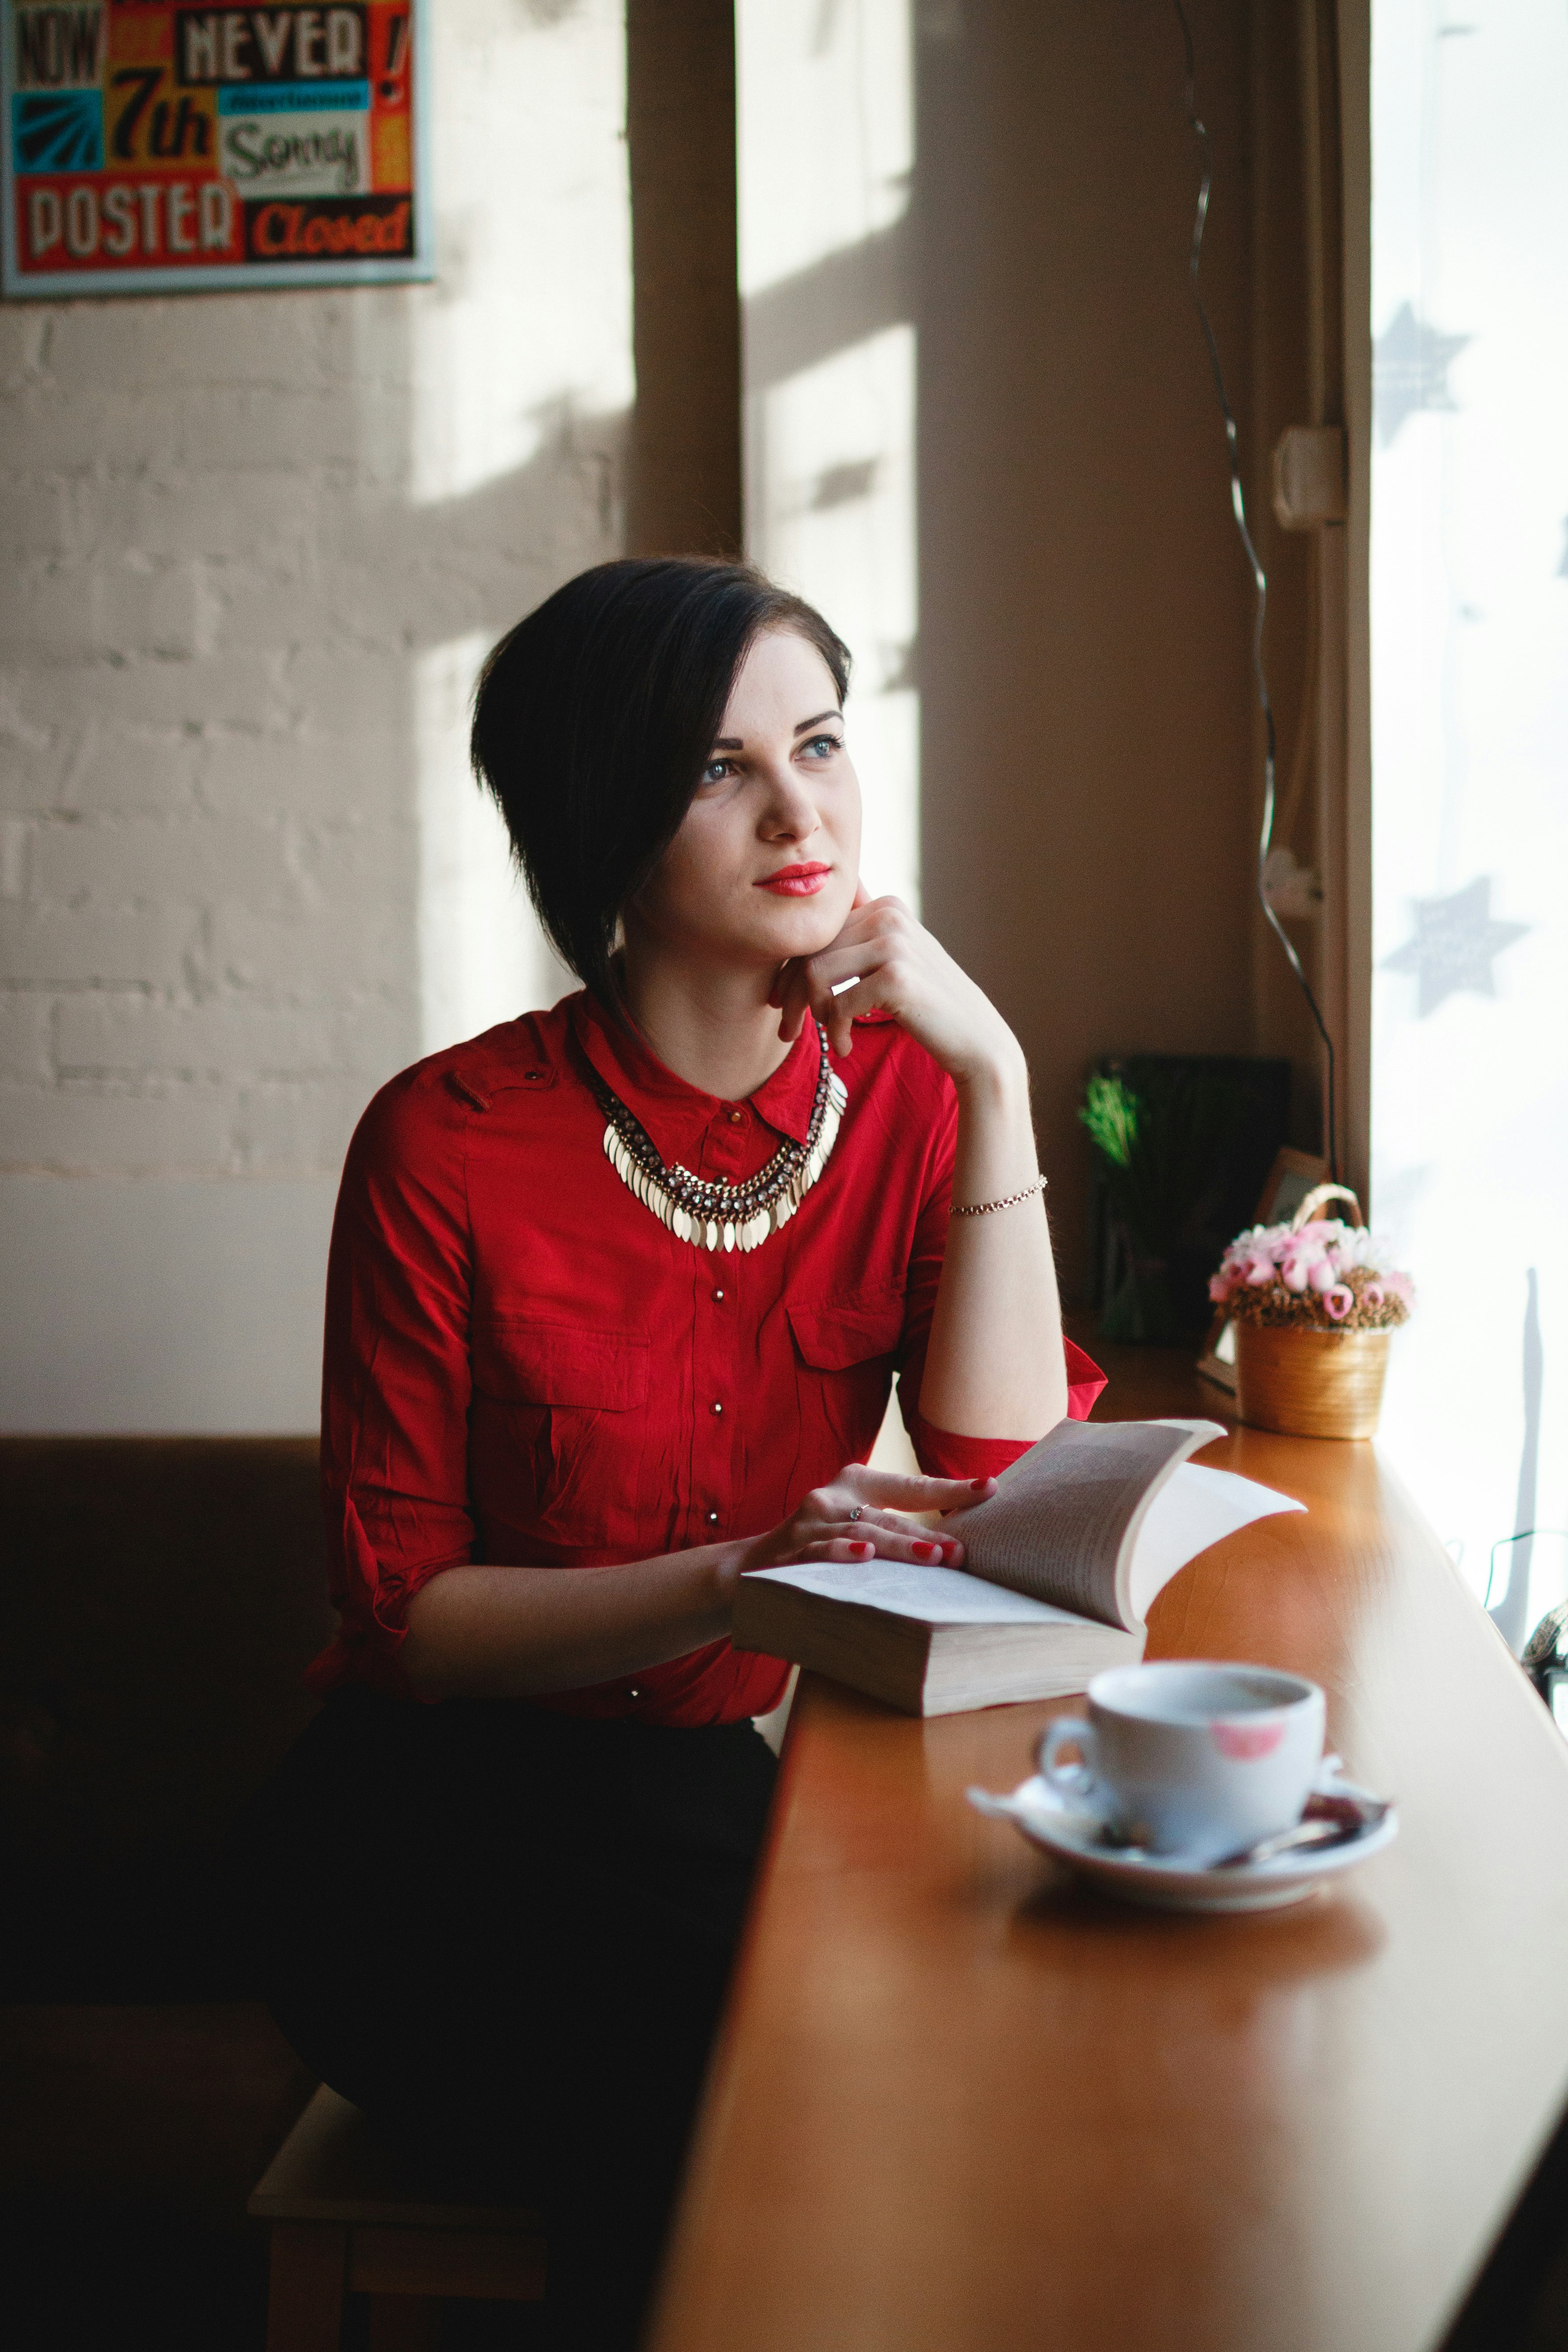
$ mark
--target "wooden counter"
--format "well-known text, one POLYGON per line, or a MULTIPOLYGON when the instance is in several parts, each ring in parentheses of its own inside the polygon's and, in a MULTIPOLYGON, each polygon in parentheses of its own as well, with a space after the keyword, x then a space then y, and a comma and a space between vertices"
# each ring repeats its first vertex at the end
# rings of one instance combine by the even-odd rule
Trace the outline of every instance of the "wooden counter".
MULTIPOLYGON (((1156 1607, 1149 1653, 1263 1661, 1316 1677, 1329 1692, 1329 1738, 1355 1777, 1399 1798, 1403 1830, 1393 1849, 1299 1911, 1230 1919, 1161 1916, 1089 1895, 1005 1824, 981 1820, 963 1800, 968 1783, 1005 1790, 1025 1776, 1039 1727, 1071 1700, 913 1722, 826 1681, 805 1679, 790 1729, 770 1846, 711 2077, 653 2336, 656 2352, 1398 2352, 1438 2344, 1568 2098, 1568 1746, 1373 1447, 1236 1432, 1199 1457, 1281 1487, 1310 1508, 1242 1531, 1176 1578, 1156 1607)), ((1100 1349, 1113 1382, 1101 1408, 1120 1416, 1226 1412, 1177 1354, 1100 1349)))

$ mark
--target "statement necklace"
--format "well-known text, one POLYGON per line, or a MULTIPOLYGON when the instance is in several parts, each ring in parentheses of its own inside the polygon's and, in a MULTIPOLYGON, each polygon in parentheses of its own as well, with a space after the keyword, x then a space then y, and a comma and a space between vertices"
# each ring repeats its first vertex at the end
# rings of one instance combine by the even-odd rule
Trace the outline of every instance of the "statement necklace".
POLYGON ((842 1079, 831 1069, 826 1031, 816 1022, 820 1055, 818 1078, 805 1141, 786 1139, 764 1169, 738 1185, 700 1179, 681 1165, 667 1166, 641 1124, 583 1055, 584 1074, 606 1122, 602 1148, 617 1173, 634 1195, 681 1241, 709 1251, 752 1251, 787 1223, 821 1174, 836 1141, 847 1097, 842 1079))

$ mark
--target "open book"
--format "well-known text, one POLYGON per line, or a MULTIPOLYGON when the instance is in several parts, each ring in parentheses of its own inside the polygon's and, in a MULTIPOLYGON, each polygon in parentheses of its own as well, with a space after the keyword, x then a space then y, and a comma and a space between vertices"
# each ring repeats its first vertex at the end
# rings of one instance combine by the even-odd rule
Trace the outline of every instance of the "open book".
POLYGON ((801 1664, 855 1685, 912 1714, 933 1715, 1082 1690, 1095 1673, 1142 1657, 1149 1607, 1177 1570, 1217 1541, 1260 1517, 1305 1507, 1247 1478, 1190 1464, 1185 1457, 1226 1432, 1210 1421, 1061 1423, 1003 1475, 995 1495, 943 1523, 965 1543, 964 1570, 883 1560, 780 1567, 743 1576, 733 1609, 733 1644, 801 1664))

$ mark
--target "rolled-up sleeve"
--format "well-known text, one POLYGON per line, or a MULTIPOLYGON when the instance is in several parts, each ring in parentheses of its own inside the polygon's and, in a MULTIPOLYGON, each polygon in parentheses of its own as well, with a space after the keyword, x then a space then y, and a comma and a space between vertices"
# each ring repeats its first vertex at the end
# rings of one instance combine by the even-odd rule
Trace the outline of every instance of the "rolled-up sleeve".
POLYGON ((384 1089, 368 1108, 350 1147, 337 1204, 329 1264, 323 1364, 321 1476, 331 1596, 340 1618, 337 1638, 309 1670, 311 1687, 324 1691, 347 1679, 363 1680, 407 1695, 399 1660, 410 1601, 434 1576, 471 1558, 474 1542, 467 1473, 471 1253, 464 1174, 464 1106, 451 1091, 417 1068, 384 1089))
MULTIPOLYGON (((997 1475, 1027 1451, 1032 1440, 980 1438, 946 1431, 928 1422, 918 1409, 927 1349, 949 1229, 957 1125, 957 1097, 951 1080, 942 1079, 943 1113, 933 1138, 927 1181, 910 1258, 898 1370, 900 1409, 921 1467, 927 1475, 958 1479, 997 1475)), ((1104 1376, 1085 1352, 1064 1337, 1069 1418, 1086 1420, 1106 1383, 1104 1376)))

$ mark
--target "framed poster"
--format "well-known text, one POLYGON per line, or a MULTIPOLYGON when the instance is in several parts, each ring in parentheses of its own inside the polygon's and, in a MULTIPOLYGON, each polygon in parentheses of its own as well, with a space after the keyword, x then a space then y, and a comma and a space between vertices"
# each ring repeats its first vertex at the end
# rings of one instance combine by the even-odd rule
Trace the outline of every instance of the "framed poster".
POLYGON ((170 0, 0 0, 0 173, 4 200, 3 289, 6 299, 407 280, 431 277, 425 0, 237 7, 170 0))

